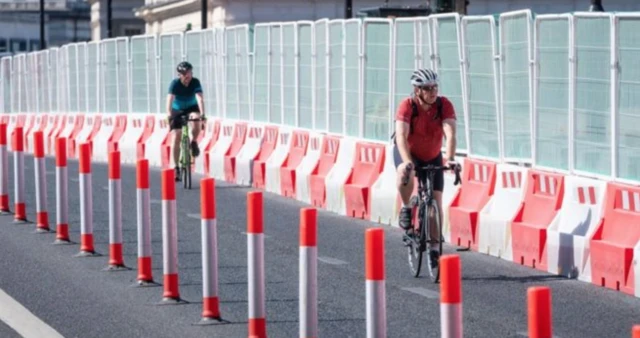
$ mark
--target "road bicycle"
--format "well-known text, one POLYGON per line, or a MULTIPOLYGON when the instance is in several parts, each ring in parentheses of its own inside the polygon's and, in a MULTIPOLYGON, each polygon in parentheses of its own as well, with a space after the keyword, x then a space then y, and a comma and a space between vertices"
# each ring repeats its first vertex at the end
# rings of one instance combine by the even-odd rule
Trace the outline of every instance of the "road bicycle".
MULTIPOLYGON (((442 226, 440 218, 441 211, 433 195, 433 183, 434 177, 438 170, 446 170, 453 169, 456 176, 454 185, 458 185, 461 181, 460 176, 461 165, 456 165, 452 168, 445 166, 441 166, 427 165, 429 166, 415 167, 414 170, 418 179, 418 194, 413 196, 410 201, 410 206, 412 209, 417 207, 418 215, 418 229, 412 224, 415 233, 411 236, 405 234, 402 239, 407 247, 409 266, 414 277, 419 277, 422 263, 423 253, 427 250, 427 265, 432 282, 439 283, 439 257, 442 255, 444 238, 442 234, 442 226), (433 215, 437 232, 439 239, 435 244, 431 242, 430 219, 429 214, 433 215), (432 254, 432 250, 437 250, 437 256, 432 254)), ((403 185, 407 183, 405 178, 403 185)))
POLYGON ((183 187, 186 189, 191 189, 192 184, 191 183, 192 155, 191 151, 189 133, 190 133, 189 124, 188 122, 199 122, 203 120, 202 118, 191 119, 188 115, 179 115, 179 117, 182 121, 182 130, 180 144, 180 158, 179 156, 180 177, 183 182, 183 187))

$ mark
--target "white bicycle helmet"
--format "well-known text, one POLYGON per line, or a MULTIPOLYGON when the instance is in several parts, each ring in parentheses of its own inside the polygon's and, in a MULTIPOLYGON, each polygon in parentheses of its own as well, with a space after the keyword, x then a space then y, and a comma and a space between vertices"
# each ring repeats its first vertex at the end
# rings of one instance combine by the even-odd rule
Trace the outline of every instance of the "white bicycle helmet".
POLYGON ((438 84, 438 77, 437 73, 429 69, 418 69, 412 74, 411 81, 412 85, 419 87, 430 85, 434 85, 438 84))

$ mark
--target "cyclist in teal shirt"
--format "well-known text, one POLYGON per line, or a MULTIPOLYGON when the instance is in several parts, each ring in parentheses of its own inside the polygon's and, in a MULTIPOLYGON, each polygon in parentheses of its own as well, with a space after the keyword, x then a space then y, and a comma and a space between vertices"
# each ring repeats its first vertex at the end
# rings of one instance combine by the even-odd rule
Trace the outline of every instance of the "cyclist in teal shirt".
MULTIPOLYGON (((185 61, 178 64, 177 69, 178 77, 171 82, 168 92, 166 108, 169 116, 170 128, 174 137, 173 152, 176 174, 176 181, 180 181, 180 172, 178 166, 180 154, 180 144, 183 122, 180 116, 187 116, 191 119, 204 118, 204 105, 202 88, 199 80, 193 76, 192 71, 193 68, 191 64, 185 61)), ((197 157, 200 151, 198 146, 197 139, 200 132, 200 123, 190 122, 191 138, 191 148, 193 156, 197 157)))

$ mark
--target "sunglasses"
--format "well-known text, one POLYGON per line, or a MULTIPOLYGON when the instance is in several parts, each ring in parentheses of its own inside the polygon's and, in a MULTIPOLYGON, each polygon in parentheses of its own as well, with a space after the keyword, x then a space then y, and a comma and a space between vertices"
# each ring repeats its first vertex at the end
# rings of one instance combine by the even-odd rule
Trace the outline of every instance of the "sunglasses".
POLYGON ((425 86, 421 86, 420 89, 427 91, 431 91, 430 92, 438 90, 438 85, 430 85, 425 86))

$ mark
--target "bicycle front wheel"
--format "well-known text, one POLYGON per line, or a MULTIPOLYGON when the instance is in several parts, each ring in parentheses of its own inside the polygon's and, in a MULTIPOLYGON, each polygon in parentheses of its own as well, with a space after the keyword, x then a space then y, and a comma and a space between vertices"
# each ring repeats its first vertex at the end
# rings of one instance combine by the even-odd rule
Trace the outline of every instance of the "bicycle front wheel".
MULTIPOLYGON (((417 278, 420 274, 422 262, 423 254, 423 249, 421 244, 423 241, 422 231, 415 232, 413 237, 406 239, 407 253, 409 265, 412 275, 417 278)), ((418 221, 421 226, 423 222, 424 216, 424 208, 420 208, 418 211, 418 221)), ((415 195, 410 201, 410 205, 414 208, 419 205, 418 199, 415 195)), ((414 226, 414 230, 416 229, 414 226)))
POLYGON ((426 250, 427 252, 427 263, 431 280, 435 283, 439 282, 440 273, 439 268, 439 258, 443 252, 442 229, 440 218, 440 211, 435 200, 431 200, 427 207, 426 224, 425 231, 422 233, 426 234, 427 242, 426 250), (432 234, 438 239, 436 244, 431 243, 432 234), (431 221, 435 222, 432 226, 431 221), (427 217, 433 215, 433 218, 427 217))
POLYGON ((183 185, 185 189, 191 189, 191 155, 189 147, 188 136, 184 142, 183 140, 182 152, 183 156, 182 169, 183 185))

